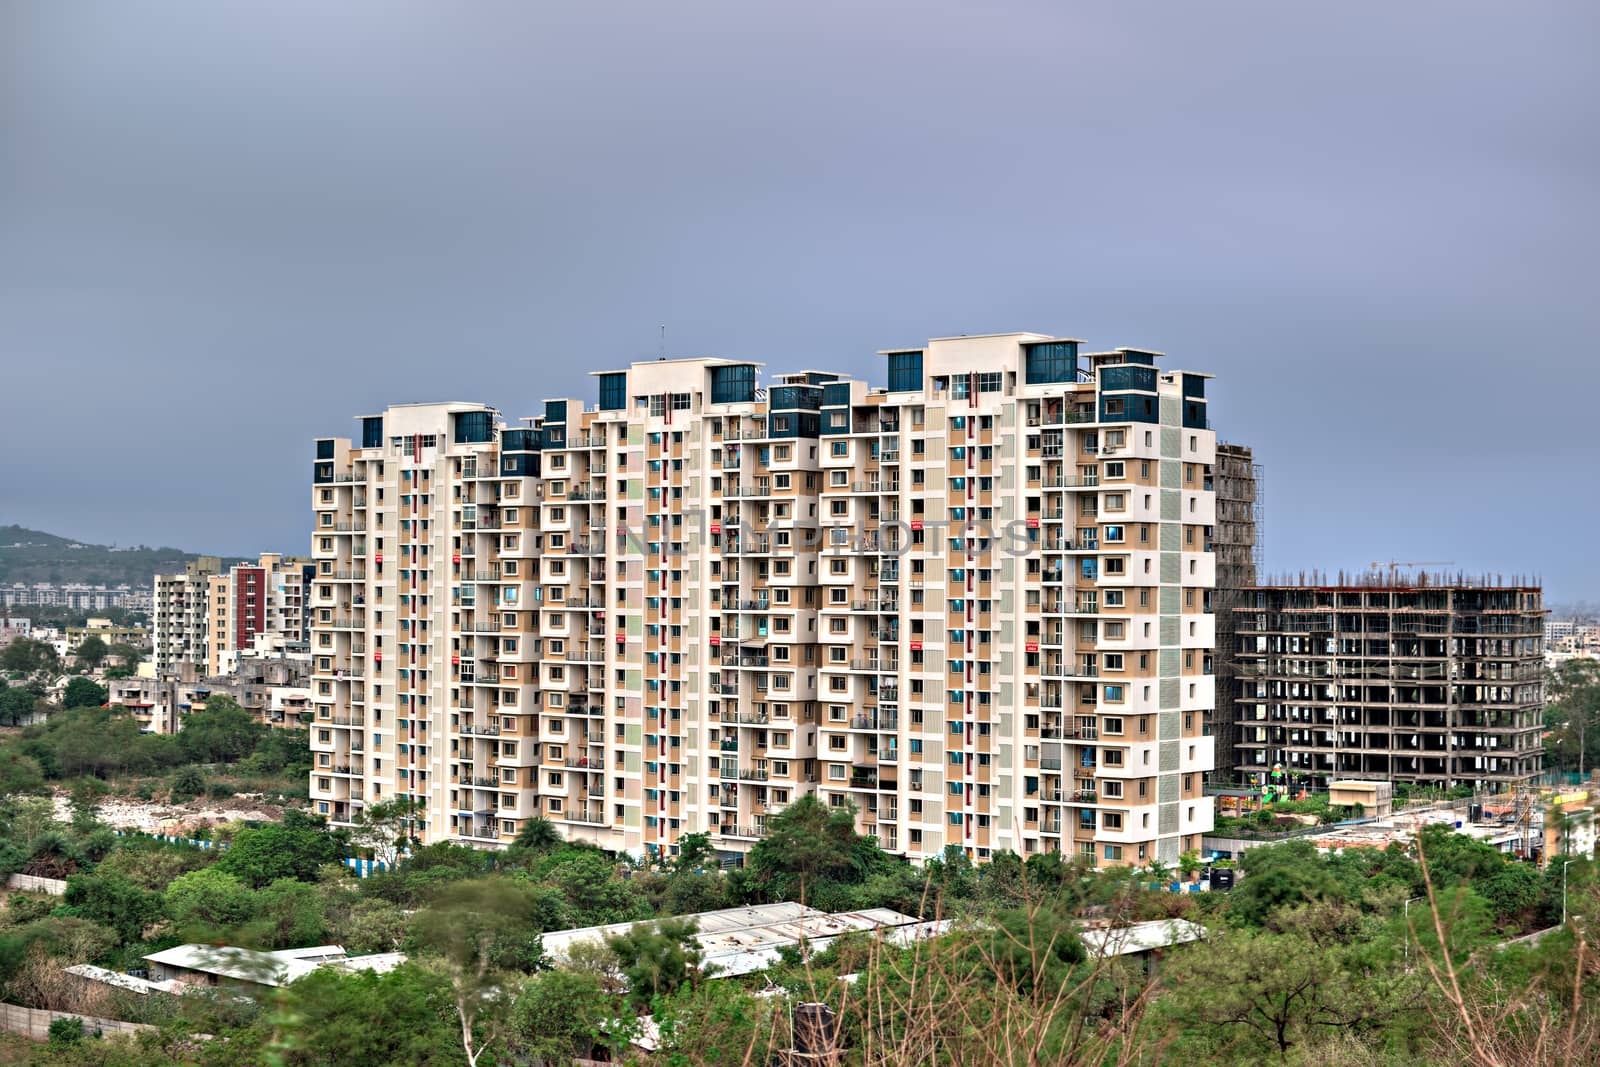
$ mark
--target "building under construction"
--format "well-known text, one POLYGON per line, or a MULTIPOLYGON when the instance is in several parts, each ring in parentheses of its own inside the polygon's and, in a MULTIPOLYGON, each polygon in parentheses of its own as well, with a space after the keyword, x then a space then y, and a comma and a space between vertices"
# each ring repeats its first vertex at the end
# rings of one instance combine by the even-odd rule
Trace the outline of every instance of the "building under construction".
POLYGON ((1377 779, 1442 787, 1472 784, 1496 789, 1533 780, 1540 773, 1542 754, 1542 593, 1538 585, 1420 574, 1408 580, 1389 570, 1327 582, 1314 575, 1290 584, 1267 584, 1246 592, 1232 611, 1238 650, 1234 656, 1237 771, 1246 782, 1263 785, 1277 769, 1293 788, 1325 788, 1335 778, 1377 779))
POLYGON ((1237 765, 1238 707, 1237 659, 1240 649, 1235 623, 1239 617, 1236 611, 1248 591, 1253 591, 1261 567, 1262 499, 1261 466, 1254 462, 1251 448, 1232 444, 1219 444, 1211 474, 1217 508, 1211 541, 1217 573, 1213 604, 1216 627, 1216 654, 1214 660, 1216 707, 1212 728, 1216 748, 1215 775, 1221 781, 1233 781, 1237 765))

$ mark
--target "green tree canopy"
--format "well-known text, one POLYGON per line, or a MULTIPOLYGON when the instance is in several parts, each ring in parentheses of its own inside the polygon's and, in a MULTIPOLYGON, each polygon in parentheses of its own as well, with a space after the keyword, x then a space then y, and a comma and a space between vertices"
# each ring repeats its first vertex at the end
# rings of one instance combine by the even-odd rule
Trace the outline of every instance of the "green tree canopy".
POLYGON ((99 636, 91 635, 84 638, 73 653, 78 663, 98 668, 106 659, 110 652, 109 646, 99 636))
POLYGON ((808 899, 807 894, 819 881, 844 878, 850 874, 858 836, 854 829, 854 810, 849 807, 830 808, 811 794, 805 794, 766 822, 767 833, 749 853, 748 868, 769 899, 808 899))
POLYGON ((67 708, 98 707, 106 703, 108 694, 106 689, 85 677, 78 676, 70 679, 65 688, 63 696, 63 706, 67 708))
POLYGON ((348 838, 342 833, 330 833, 323 818, 289 808, 281 822, 241 831, 216 865, 218 869, 234 875, 253 888, 259 888, 282 878, 314 881, 319 868, 326 864, 338 863, 346 848, 348 838))
POLYGON ((670 994, 691 980, 698 972, 701 956, 693 922, 685 919, 664 919, 654 923, 643 922, 606 941, 627 981, 630 998, 639 1010, 647 1010, 655 997, 670 994))
POLYGON ((233 763, 251 754, 269 729, 230 697, 216 696, 208 700, 205 710, 193 713, 184 720, 178 739, 185 755, 191 761, 205 763, 233 763))

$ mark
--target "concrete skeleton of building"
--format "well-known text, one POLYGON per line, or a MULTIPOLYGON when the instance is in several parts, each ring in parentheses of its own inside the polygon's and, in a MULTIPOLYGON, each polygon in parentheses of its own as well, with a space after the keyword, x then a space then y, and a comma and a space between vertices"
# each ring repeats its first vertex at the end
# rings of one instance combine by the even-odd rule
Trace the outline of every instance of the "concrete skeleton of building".
POLYGON ((232 660, 260 634, 273 634, 302 645, 309 639, 305 596, 311 573, 310 560, 264 552, 255 563, 243 563, 224 569, 218 557, 202 557, 186 565, 183 573, 155 576, 153 584, 153 617, 155 662, 157 675, 190 678, 228 674, 232 660))
POLYGON ((1410 579, 1377 572, 1355 578, 1259 586, 1246 592, 1231 624, 1237 635, 1237 771, 1260 785, 1276 770, 1304 788, 1325 788, 1332 778, 1366 779, 1444 787, 1471 784, 1491 789, 1532 781, 1541 771, 1543 744, 1542 597, 1538 586, 1422 574, 1410 579))
POLYGON ((1212 765, 1213 433, 1208 426, 1204 375, 1157 369, 1158 353, 1129 350, 1080 355, 1080 342, 1031 333, 936 339, 922 348, 887 351, 888 388, 818 372, 789 373, 758 389, 758 364, 724 359, 657 360, 598 375, 599 404, 559 398, 517 428, 480 403, 405 404, 362 419, 360 439, 318 439, 313 471, 313 803, 340 825, 366 804, 404 795, 420 805, 419 836, 503 848, 526 818, 543 814, 568 835, 632 854, 674 854, 682 834, 707 831, 725 854, 748 851, 769 817, 805 793, 857 810, 858 826, 891 851, 922 860, 955 845, 980 860, 996 851, 1085 853, 1104 865, 1173 862, 1213 826, 1202 779, 1212 765))

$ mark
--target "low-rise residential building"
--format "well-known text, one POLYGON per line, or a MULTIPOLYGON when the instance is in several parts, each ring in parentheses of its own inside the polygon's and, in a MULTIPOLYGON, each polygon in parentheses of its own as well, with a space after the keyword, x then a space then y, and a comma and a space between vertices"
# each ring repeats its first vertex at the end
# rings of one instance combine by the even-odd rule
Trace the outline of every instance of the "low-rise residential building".
POLYGON ((152 635, 149 629, 142 626, 114 624, 110 619, 90 617, 82 627, 66 627, 65 632, 69 652, 75 652, 88 637, 97 637, 107 646, 125 644, 137 649, 150 647, 152 635))

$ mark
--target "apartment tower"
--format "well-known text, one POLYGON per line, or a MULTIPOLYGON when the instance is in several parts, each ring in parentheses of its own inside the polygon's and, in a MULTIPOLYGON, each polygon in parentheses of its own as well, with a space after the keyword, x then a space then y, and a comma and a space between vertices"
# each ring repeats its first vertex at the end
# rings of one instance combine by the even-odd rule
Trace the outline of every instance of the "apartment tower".
POLYGON ((1090 854, 1102 865, 1174 860, 1212 826, 1201 778, 1211 766, 1213 460, 1203 375, 1160 370, 1154 352, 1080 353, 1078 341, 1032 334, 938 339, 921 348, 886 352, 887 389, 818 370, 779 375, 762 389, 757 363, 718 359, 657 360, 597 374, 598 403, 557 398, 516 429, 479 404, 403 405, 363 420, 361 446, 337 437, 316 442, 312 596, 314 803, 336 822, 348 822, 362 804, 403 794, 419 802, 421 836, 503 847, 531 814, 547 816, 567 835, 631 854, 673 854, 683 833, 706 832, 731 857, 760 839, 765 819, 806 792, 855 811, 859 826, 891 851, 922 860, 955 846, 980 861, 1000 849, 1090 854))
POLYGON ((210 659, 209 638, 214 602, 212 579, 221 574, 221 560, 215 557, 200 557, 185 565, 184 572, 168 575, 155 575, 153 581, 153 652, 157 675, 176 674, 186 669, 203 673, 210 659))

